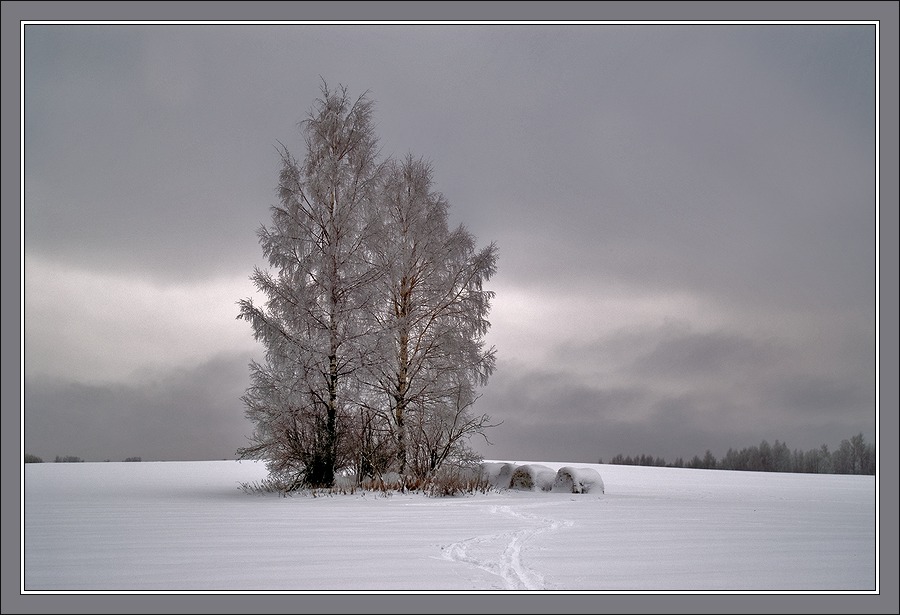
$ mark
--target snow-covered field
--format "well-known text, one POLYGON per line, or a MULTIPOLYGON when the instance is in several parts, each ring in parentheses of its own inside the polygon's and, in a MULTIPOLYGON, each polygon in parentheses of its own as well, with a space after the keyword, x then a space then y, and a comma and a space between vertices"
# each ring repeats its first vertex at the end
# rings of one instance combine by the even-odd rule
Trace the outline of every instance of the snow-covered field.
POLYGON ((574 493, 512 490, 446 498, 372 492, 322 497, 246 494, 238 486, 267 476, 263 463, 209 460, 203 462, 49 463, 24 465, 23 593, 78 592, 355 592, 490 592, 540 590, 570 592, 814 592, 873 593, 877 590, 876 485, 873 476, 810 475, 540 462, 554 470, 566 465, 599 471, 606 492, 574 493))

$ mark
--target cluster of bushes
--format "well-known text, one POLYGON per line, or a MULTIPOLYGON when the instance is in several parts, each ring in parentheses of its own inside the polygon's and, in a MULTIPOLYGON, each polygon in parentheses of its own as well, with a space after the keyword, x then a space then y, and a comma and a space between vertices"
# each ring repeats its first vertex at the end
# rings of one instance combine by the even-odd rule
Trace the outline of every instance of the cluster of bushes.
MULTIPOLYGON (((314 497, 330 496, 342 494, 346 495, 371 492, 389 495, 396 493, 420 493, 427 496, 436 497, 481 493, 486 493, 492 489, 492 485, 482 471, 480 466, 470 464, 458 466, 444 466, 436 473, 427 477, 410 475, 402 476, 396 472, 387 472, 380 475, 359 477, 350 472, 343 472, 336 476, 333 484, 329 487, 309 488, 299 492, 314 497)), ((295 483, 271 474, 267 478, 260 481, 240 484, 238 488, 249 494, 277 493, 285 497, 299 489, 295 483)))
POLYGON ((519 465, 511 463, 495 462, 481 464, 481 475, 493 487, 501 490, 508 489, 526 491, 535 491, 576 493, 605 492, 605 486, 599 473, 591 468, 562 467, 558 471, 539 464, 529 464, 519 465))
MULTIPOLYGON (((501 462, 486 462, 461 466, 445 467, 430 477, 403 476, 393 471, 374 477, 359 479, 351 474, 340 474, 331 487, 307 489, 301 493, 316 497, 372 492, 387 495, 395 493, 419 493, 432 497, 450 496, 508 490, 578 493, 604 493, 605 489, 601 476, 596 470, 589 468, 562 467, 557 471, 538 464, 519 465, 501 462)), ((249 494, 277 493, 285 497, 296 490, 296 485, 283 483, 271 475, 263 481, 239 484, 239 489, 249 494)))
POLYGON ((729 448, 725 455, 717 459, 708 449, 702 457, 696 455, 686 463, 681 457, 668 464, 663 458, 643 455, 632 457, 619 454, 610 459, 609 464, 735 470, 833 474, 852 474, 875 475, 875 448, 864 440, 862 433, 851 438, 843 440, 838 448, 831 452, 825 443, 819 448, 804 452, 797 449, 791 452, 786 444, 776 439, 773 445, 764 440, 758 445, 737 450, 729 448))

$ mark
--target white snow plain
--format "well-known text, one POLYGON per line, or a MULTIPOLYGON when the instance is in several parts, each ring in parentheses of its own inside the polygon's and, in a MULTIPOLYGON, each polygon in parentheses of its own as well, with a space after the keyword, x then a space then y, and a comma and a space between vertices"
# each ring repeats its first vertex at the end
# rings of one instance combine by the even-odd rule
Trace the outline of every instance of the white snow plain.
POLYGON ((417 592, 476 593, 481 592, 878 593, 876 485, 874 476, 767 473, 546 462, 536 464, 552 469, 571 468, 570 477, 591 483, 586 493, 573 493, 566 486, 534 491, 511 489, 454 497, 372 492, 326 496, 244 493, 238 485, 263 480, 267 474, 262 462, 204 461, 196 462, 125 462, 25 464, 21 593, 417 592))

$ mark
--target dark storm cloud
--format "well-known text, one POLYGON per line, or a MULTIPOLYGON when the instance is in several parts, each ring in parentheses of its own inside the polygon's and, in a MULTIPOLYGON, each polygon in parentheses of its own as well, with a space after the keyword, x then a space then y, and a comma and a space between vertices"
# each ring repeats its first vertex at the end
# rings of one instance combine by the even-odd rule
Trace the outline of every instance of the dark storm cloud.
POLYGON ((25 451, 51 461, 57 456, 74 455, 89 461, 120 460, 138 455, 144 460, 182 460, 233 459, 237 448, 246 444, 246 437, 252 433, 252 425, 244 419, 240 397, 249 383, 247 367, 250 359, 242 356, 218 356, 202 364, 181 370, 161 371, 151 374, 147 380, 134 384, 86 384, 78 382, 26 377, 24 390, 25 418, 25 451))

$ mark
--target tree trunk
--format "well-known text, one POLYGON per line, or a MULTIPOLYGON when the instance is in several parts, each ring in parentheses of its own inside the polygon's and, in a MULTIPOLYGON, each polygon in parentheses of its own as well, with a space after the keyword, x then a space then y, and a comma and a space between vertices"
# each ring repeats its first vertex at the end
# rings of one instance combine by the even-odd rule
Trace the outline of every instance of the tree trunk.
POLYGON ((397 439, 398 443, 397 460, 400 474, 405 475, 407 468, 407 446, 406 417, 408 382, 408 335, 405 331, 400 335, 399 370, 395 395, 395 417, 397 428, 397 439))
POLYGON ((409 333, 407 320, 410 313, 410 296, 412 291, 410 281, 404 277, 401 282, 401 287, 399 303, 394 310, 400 324, 399 336, 397 384, 394 396, 395 400, 395 415, 398 447, 397 454, 398 471, 402 475, 406 474, 408 462, 407 456, 408 438, 406 427, 406 413, 408 402, 407 398, 409 385, 408 381, 409 373, 409 333))

